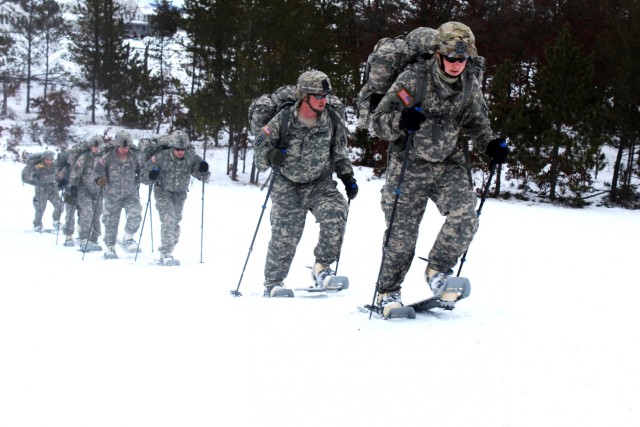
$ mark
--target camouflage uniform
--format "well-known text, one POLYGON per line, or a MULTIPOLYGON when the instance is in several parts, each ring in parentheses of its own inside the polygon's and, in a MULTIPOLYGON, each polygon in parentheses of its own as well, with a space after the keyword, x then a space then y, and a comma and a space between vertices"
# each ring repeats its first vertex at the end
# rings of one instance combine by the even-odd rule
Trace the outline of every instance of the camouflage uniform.
MULTIPOLYGON (((70 170, 72 165, 69 162, 73 161, 72 156, 72 149, 67 149, 58 154, 58 158, 56 162, 57 172, 59 180, 63 180, 63 182, 67 182, 66 191, 68 190, 68 183, 70 176, 70 170)), ((73 236, 75 229, 77 206, 75 203, 68 203, 69 197, 64 197, 65 222, 61 232, 69 239, 73 236)))
MULTIPOLYGON (((94 154, 91 150, 80 155, 72 166, 69 181, 69 188, 73 187, 77 187, 77 199, 76 204, 78 211, 79 238, 82 242, 88 239, 91 243, 96 243, 101 233, 101 228, 100 219, 102 215, 103 207, 103 202, 100 189, 97 185, 91 178, 93 171, 94 162, 99 155, 99 151, 94 154)), ((97 136, 92 138, 89 142, 89 147, 95 144, 100 148, 102 144, 101 137, 97 136)))
POLYGON ((102 218, 105 228, 104 242, 109 247, 113 247, 116 242, 122 208, 126 214, 125 234, 134 235, 139 228, 142 218, 142 208, 139 195, 139 179, 141 168, 140 160, 137 151, 134 151, 132 140, 127 132, 121 131, 116 136, 115 147, 104 154, 95 161, 91 182, 96 182, 99 178, 104 177, 108 178, 108 183, 104 188, 104 210, 102 218), (130 147, 125 160, 119 159, 117 152, 119 147, 130 147))
POLYGON ((58 181, 54 163, 54 153, 50 151, 46 151, 43 155, 43 160, 35 164, 32 169, 31 174, 36 182, 35 187, 35 195, 33 200, 33 204, 35 209, 34 227, 42 227, 42 219, 47 206, 47 202, 51 202, 54 208, 52 216, 54 225, 59 223, 62 212, 62 201, 58 191, 57 182, 58 181), (45 163, 45 159, 53 161, 48 167, 45 163))
MULTIPOLYGON (((489 141, 495 138, 488 117, 488 109, 478 82, 464 73, 448 82, 443 78, 438 56, 434 55, 426 64, 426 95, 423 100, 415 99, 419 82, 419 65, 410 66, 400 74, 372 114, 372 129, 378 137, 391 141, 386 183, 382 190, 381 202, 388 227, 395 200, 407 137, 398 127, 402 109, 409 108, 420 102, 427 118, 415 133, 408 155, 407 166, 402 183, 392 230, 384 260, 383 273, 379 288, 380 292, 395 292, 399 290, 414 257, 420 223, 426 208, 427 200, 431 199, 446 219, 429 254, 429 269, 445 272, 453 267, 469 245, 478 227, 478 219, 475 211, 476 197, 468 180, 463 153, 459 151, 456 144, 459 131, 463 128, 466 136, 474 141, 479 150, 483 153, 489 141), (465 98, 464 90, 471 90, 465 98)), ((468 53, 475 53, 475 46, 467 45, 468 53)))
MULTIPOLYGON (((346 198, 337 190, 337 183, 331 178, 334 171, 340 176, 354 174, 348 157, 341 128, 333 124, 326 109, 320 113, 314 126, 309 128, 300 122, 298 110, 303 101, 299 100, 290 110, 287 134, 283 135, 282 142, 288 152, 283 167, 276 168, 272 189, 271 228, 272 233, 264 271, 266 285, 281 282, 287 277, 296 249, 304 229, 307 212, 311 212, 320 226, 319 238, 314 253, 317 263, 329 265, 335 261, 340 251, 345 230, 347 207, 346 198)), ((254 144, 257 165, 262 172, 270 167, 268 157, 270 150, 274 148, 280 148, 280 136, 283 116, 287 110, 282 110, 271 119, 267 125, 262 128, 254 144)), ((306 94, 298 94, 299 99, 306 94)))
POLYGON ((162 255, 171 255, 179 240, 180 232, 180 223, 182 219, 183 209, 186 199, 191 176, 199 180, 207 180, 209 175, 208 171, 200 172, 199 167, 203 161, 200 156, 187 150, 189 144, 187 135, 181 131, 177 131, 172 136, 171 141, 172 149, 161 149, 145 163, 145 170, 148 172, 154 169, 160 173, 154 183, 153 190, 157 209, 159 213, 161 225, 161 245, 159 249, 162 255), (186 150, 183 158, 179 158, 175 155, 173 147, 186 150))

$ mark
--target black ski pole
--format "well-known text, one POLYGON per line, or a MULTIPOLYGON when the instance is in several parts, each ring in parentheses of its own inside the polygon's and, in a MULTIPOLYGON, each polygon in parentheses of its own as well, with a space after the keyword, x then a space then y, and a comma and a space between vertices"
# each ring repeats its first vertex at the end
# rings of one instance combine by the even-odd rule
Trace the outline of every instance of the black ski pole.
POLYGON ((371 319, 372 314, 375 303, 384 271, 384 263, 386 258, 387 250, 391 236, 393 224, 395 219, 399 197, 401 193, 401 187, 407 167, 410 149, 413 143, 414 131, 409 131, 404 155, 400 173, 396 187, 394 191, 395 198, 384 241, 382 257, 375 289, 369 312, 369 319, 371 319))
MULTIPOLYGON (((204 204, 205 198, 205 178, 203 175, 202 180, 202 188, 201 205, 202 203, 201 210, 201 228, 200 251, 200 263, 203 263, 203 247, 204 225, 204 210, 205 202, 204 204)), ((206 160, 207 140, 206 133, 205 136, 203 154, 203 161, 207 161, 206 160)))
MULTIPOLYGON (((153 227, 152 214, 152 210, 153 209, 149 210, 150 223, 151 243, 151 250, 152 254, 154 252, 153 233, 153 227)), ((152 190, 153 184, 149 186, 149 199, 148 206, 149 206, 151 199, 152 190)), ((138 248, 140 244, 138 240, 138 248)))
MULTIPOLYGON (((492 161, 490 165, 490 171, 489 176, 485 185, 478 210, 476 212, 478 217, 480 217, 482 209, 489 192, 490 188, 491 181, 495 172, 496 168, 498 164, 492 161)), ((466 256, 468 251, 468 248, 463 254, 460 261, 460 265, 457 272, 457 277, 459 277, 463 266, 466 260, 466 256)))
MULTIPOLYGON (((342 245, 341 246, 340 251, 337 256, 336 260, 335 273, 337 275, 340 258, 342 249, 342 245)), ((348 200, 348 205, 346 215, 345 222, 347 222, 349 214, 351 199, 348 200)), ((343 240, 342 244, 345 242, 343 240)))
POLYGON ((231 290, 230 292, 233 296, 238 297, 243 295, 239 291, 239 290, 248 261, 253 249, 253 246, 261 223, 266 207, 269 198, 272 190, 277 172, 273 172, 271 179, 265 199, 264 203, 263 203, 261 212, 251 243, 244 265, 241 274, 238 284, 235 290, 231 290))
POLYGON ((155 181, 151 181, 153 182, 149 185, 149 195, 147 204, 145 210, 139 236, 137 245, 136 249, 136 253, 134 259, 134 263, 137 259, 137 256, 139 252, 139 250, 141 238, 143 231, 147 213, 149 211, 149 207, 151 202, 151 199, 152 189, 155 183, 155 181))
MULTIPOLYGON (((66 210, 66 207, 64 202, 64 198, 65 188, 60 189, 61 207, 61 213, 60 220, 63 216, 63 214, 66 210)), ((61 222, 59 219, 58 222, 56 229, 56 240, 55 244, 57 247, 59 237, 59 233, 61 226, 61 222)))
POLYGON ((100 187, 100 188, 95 204, 93 208, 93 211, 91 223, 88 235, 84 244, 82 260, 84 260, 85 254, 86 254, 89 240, 93 231, 93 226, 96 219, 96 217, 98 205, 100 203, 103 192, 103 187, 100 187))

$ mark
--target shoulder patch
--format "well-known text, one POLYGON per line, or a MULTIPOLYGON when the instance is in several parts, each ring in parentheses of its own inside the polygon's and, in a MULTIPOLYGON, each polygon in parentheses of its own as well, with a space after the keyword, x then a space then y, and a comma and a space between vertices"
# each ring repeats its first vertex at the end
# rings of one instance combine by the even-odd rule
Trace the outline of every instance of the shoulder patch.
POLYGON ((262 133, 260 133, 254 144, 257 147, 259 147, 262 143, 264 140, 264 134, 262 133))
POLYGON ((267 136, 271 134, 272 130, 272 128, 268 125, 266 125, 262 127, 262 130, 267 136))
POLYGON ((404 88, 401 88, 397 93, 397 95, 405 106, 406 107, 407 107, 412 104, 413 100, 413 98, 409 92, 409 91, 404 88))

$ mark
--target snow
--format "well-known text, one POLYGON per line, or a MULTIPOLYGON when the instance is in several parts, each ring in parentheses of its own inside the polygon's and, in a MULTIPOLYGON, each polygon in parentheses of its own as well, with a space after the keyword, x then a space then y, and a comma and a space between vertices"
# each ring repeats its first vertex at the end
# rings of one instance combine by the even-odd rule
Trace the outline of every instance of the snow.
MULTIPOLYGON (((229 181, 225 174, 226 148, 207 151, 215 175, 202 194, 202 184, 194 182, 186 202, 181 238, 174 255, 183 263, 179 268, 152 265, 160 240, 160 223, 153 202, 144 227, 138 259, 119 250, 120 260, 105 261, 100 253, 82 253, 62 245, 63 235, 31 233, 33 188, 20 184, 20 164, 4 161, 0 165, 5 212, 0 227, 5 275, 0 286, 0 426, 248 426, 327 426, 389 425, 406 422, 443 426, 563 426, 594 425, 637 426, 640 422, 637 399, 640 383, 638 339, 638 287, 631 275, 638 254, 634 237, 640 235, 640 212, 592 207, 581 210, 490 200, 484 205, 480 229, 470 248, 462 273, 472 281, 472 294, 452 311, 421 315, 415 320, 378 320, 356 310, 372 299, 379 266, 384 223, 378 200, 382 180, 372 179, 369 168, 356 169, 361 194, 352 202, 338 273, 350 276, 351 288, 334 296, 297 294, 295 299, 262 299, 262 273, 270 231, 268 202, 240 287, 241 297, 230 296, 238 284, 266 195, 259 187, 229 181)), ((291 288, 308 285, 318 227, 310 216, 286 283, 291 288)), ((416 258, 404 284, 403 301, 410 302, 430 295, 422 278, 424 263, 416 258)), ((442 220, 431 203, 422 224, 417 255, 426 256, 442 220)), ((51 226, 51 205, 45 213, 45 226, 51 226)), ((148 202, 148 190, 140 189, 143 206, 148 202)))

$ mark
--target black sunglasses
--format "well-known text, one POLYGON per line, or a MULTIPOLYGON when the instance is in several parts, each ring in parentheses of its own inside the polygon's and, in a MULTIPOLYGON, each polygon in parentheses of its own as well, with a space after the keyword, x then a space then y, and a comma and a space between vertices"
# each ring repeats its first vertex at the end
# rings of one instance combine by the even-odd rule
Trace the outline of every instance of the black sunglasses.
POLYGON ((184 151, 187 149, 181 148, 174 148, 174 150, 179 151, 184 151))
POLYGON ((317 100, 321 100, 326 98, 327 96, 327 94, 309 94, 309 95, 314 97, 317 100))
POLYGON ((451 63, 460 62, 458 63, 463 63, 467 61, 468 59, 468 57, 457 58, 455 57, 451 57, 443 55, 443 57, 447 62, 451 63))

